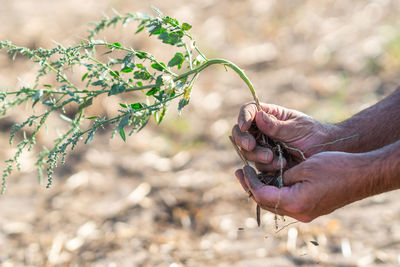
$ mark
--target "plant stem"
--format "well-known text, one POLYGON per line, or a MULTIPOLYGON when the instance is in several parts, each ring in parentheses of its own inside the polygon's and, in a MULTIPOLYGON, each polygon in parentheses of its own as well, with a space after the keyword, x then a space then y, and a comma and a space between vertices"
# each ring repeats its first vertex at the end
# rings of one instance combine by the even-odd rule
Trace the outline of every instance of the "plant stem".
POLYGON ((180 75, 176 78, 173 80, 177 81, 182 79, 190 75, 195 73, 199 73, 203 70, 212 65, 219 64, 230 67, 231 69, 235 71, 246 84, 252 94, 253 98, 256 103, 258 109, 261 110, 259 99, 252 83, 248 77, 246 75, 242 69, 241 69, 235 64, 227 60, 223 59, 212 59, 207 61, 198 67, 194 69, 180 75))

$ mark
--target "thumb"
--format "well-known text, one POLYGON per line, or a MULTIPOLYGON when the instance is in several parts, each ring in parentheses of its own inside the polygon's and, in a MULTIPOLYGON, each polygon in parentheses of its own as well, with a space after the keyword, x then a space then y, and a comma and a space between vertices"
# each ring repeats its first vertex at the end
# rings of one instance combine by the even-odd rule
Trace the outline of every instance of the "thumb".
POLYGON ((302 171, 302 163, 299 164, 287 170, 283 173, 283 182, 285 186, 290 186, 297 183, 304 181, 304 177, 300 174, 302 174, 301 169, 302 171))
POLYGON ((264 186, 260 180, 259 181, 258 176, 256 172, 253 168, 249 166, 245 166, 244 169, 243 169, 246 180, 247 185, 249 189, 253 192, 260 188, 264 186))
POLYGON ((268 136, 277 140, 284 141, 284 142, 288 140, 293 132, 293 127, 290 122, 291 121, 286 121, 280 120, 275 117, 272 115, 270 115, 263 111, 261 111, 257 113, 256 118, 256 123, 259 130, 268 136))

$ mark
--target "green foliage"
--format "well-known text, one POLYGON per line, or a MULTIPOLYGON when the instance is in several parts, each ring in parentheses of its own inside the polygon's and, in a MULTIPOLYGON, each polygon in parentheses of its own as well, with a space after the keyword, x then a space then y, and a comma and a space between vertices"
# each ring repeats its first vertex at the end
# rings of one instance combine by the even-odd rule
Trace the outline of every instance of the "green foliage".
POLYGON ((5 50, 14 57, 20 55, 27 57, 35 64, 40 67, 33 85, 16 91, 0 91, 0 116, 3 116, 12 108, 25 103, 31 103, 32 108, 41 106, 40 110, 44 110, 41 114, 29 116, 24 122, 13 126, 10 136, 10 145, 17 132, 24 132, 29 129, 29 135, 24 133, 24 138, 16 145, 17 151, 14 156, 6 161, 6 167, 3 171, 2 192, 6 189, 6 178, 12 173, 15 165, 19 170, 19 158, 24 151, 32 150, 36 143, 36 135, 46 124, 49 117, 54 115, 61 116, 70 127, 54 141, 54 147, 38 152, 36 164, 41 182, 45 172, 48 178, 47 187, 52 184, 54 171, 59 163, 64 163, 67 151, 75 148, 79 140, 84 140, 84 143, 91 143, 97 131, 109 123, 125 142, 128 136, 144 128, 153 115, 157 123, 161 122, 166 113, 169 103, 175 99, 179 100, 179 112, 189 103, 192 87, 199 73, 212 64, 221 64, 230 67, 239 74, 253 92, 254 90, 249 80, 237 66, 227 60, 219 59, 208 60, 198 48, 194 40, 188 31, 193 27, 187 23, 181 23, 176 19, 163 15, 159 10, 155 9, 158 16, 154 17, 141 13, 116 14, 112 18, 105 17, 100 22, 94 23, 88 37, 78 45, 70 47, 57 46, 51 49, 41 48, 34 50, 18 46, 9 41, 0 41, 0 48, 5 50), (138 24, 136 34, 147 30, 148 34, 156 37, 163 43, 175 47, 180 51, 175 53, 167 63, 158 61, 151 53, 126 47, 119 42, 110 42, 94 39, 100 32, 118 24, 125 25, 133 21, 138 24), (96 98, 104 94, 110 96, 125 94, 132 94, 138 99, 133 103, 120 105, 119 115, 111 118, 105 118, 99 115, 86 117, 87 109, 96 98), (86 68, 79 84, 75 84, 67 76, 76 66, 86 68), (79 106, 73 118, 65 116, 65 109, 72 104, 79 106), (55 73, 55 80, 53 84, 42 84, 42 78, 55 73), (106 62, 95 51, 100 50, 109 56, 106 62), (86 120, 91 120, 91 126, 84 130, 81 123, 86 120), (180 74, 176 72, 182 68, 186 70, 180 74))

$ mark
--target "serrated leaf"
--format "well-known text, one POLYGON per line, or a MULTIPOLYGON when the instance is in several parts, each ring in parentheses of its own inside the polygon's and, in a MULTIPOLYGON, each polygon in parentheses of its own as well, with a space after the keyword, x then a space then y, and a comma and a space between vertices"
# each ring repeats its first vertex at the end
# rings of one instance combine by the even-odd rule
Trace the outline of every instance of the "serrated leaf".
POLYGON ((164 43, 172 45, 176 45, 178 43, 182 42, 183 32, 181 31, 177 31, 179 32, 173 32, 169 33, 165 32, 159 35, 158 38, 164 43))
POLYGON ((184 60, 184 56, 183 54, 178 52, 179 53, 176 53, 172 59, 168 62, 168 67, 171 67, 178 66, 178 68, 180 68, 184 60))
POLYGON ((165 16, 167 17, 163 18, 164 23, 166 23, 174 27, 178 26, 179 25, 179 21, 177 19, 169 17, 170 16, 165 16))
POLYGON ((146 71, 137 71, 135 72, 134 73, 134 78, 137 79, 143 80, 147 80, 151 78, 151 75, 146 71))
POLYGON ((108 95, 111 96, 111 95, 115 95, 121 93, 123 93, 126 89, 126 87, 124 85, 120 84, 113 84, 110 90, 108 95))
POLYGON ((190 30, 192 27, 193 26, 187 23, 183 23, 182 25, 182 29, 186 31, 190 30))
POLYGON ((163 71, 165 68, 165 64, 163 63, 154 63, 150 66, 154 69, 155 69, 159 71, 163 71))

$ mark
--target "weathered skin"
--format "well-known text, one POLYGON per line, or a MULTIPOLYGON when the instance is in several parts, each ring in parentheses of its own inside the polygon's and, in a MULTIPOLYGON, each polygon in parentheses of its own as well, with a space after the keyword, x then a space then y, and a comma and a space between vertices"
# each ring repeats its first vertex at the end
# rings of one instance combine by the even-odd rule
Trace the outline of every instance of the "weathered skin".
POLYGON ((294 149, 290 150, 293 160, 284 163, 291 168, 285 172, 283 177, 284 187, 280 189, 272 186, 267 186, 260 182, 254 169, 247 167, 236 172, 236 176, 246 191, 250 191, 258 204, 265 209, 283 215, 289 216, 304 222, 308 222, 322 215, 326 214, 355 201, 377 194, 400 188, 400 88, 390 96, 371 107, 362 111, 349 119, 335 125, 323 124, 300 112, 274 105, 262 104, 263 111, 258 112, 254 104, 250 103, 243 106, 239 114, 238 124, 233 127, 232 134, 236 143, 245 151, 244 155, 249 161, 253 161, 259 171, 276 171, 280 166, 279 161, 271 150, 256 145, 254 137, 247 132, 254 121, 261 132, 274 139, 283 142, 294 149), (295 149, 303 151, 307 160, 303 162, 301 154, 295 149))

